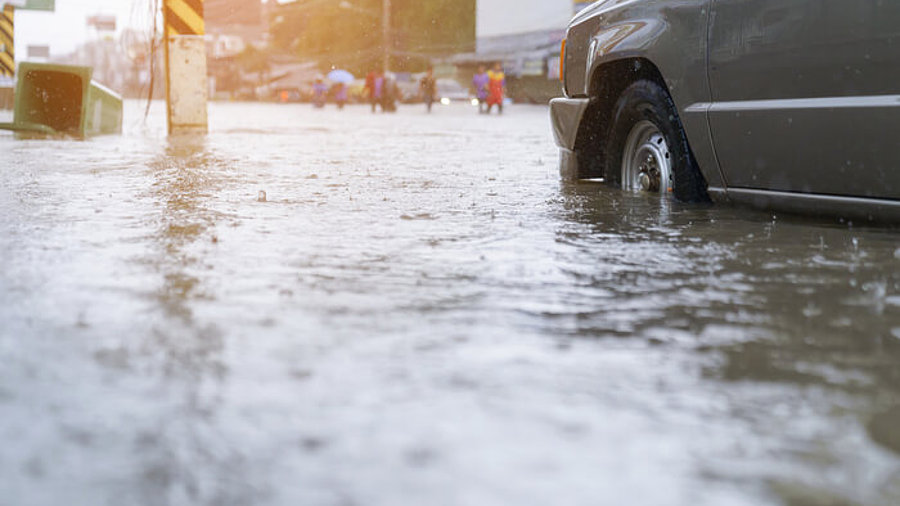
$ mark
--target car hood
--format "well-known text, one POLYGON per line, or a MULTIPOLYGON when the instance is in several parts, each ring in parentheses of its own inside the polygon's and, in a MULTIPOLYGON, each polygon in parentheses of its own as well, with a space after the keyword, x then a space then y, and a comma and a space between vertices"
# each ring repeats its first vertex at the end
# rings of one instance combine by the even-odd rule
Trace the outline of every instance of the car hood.
POLYGON ((573 17, 569 24, 570 27, 575 25, 597 13, 616 8, 628 4, 634 3, 643 0, 599 0, 581 11, 573 17))

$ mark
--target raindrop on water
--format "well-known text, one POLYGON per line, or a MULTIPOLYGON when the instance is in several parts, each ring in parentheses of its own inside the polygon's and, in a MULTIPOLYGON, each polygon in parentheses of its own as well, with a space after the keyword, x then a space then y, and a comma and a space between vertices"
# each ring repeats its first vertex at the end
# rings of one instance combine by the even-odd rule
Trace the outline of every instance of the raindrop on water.
POLYGON ((806 305, 806 306, 802 311, 803 315, 808 318, 812 318, 817 317, 822 315, 822 309, 811 302, 806 305))

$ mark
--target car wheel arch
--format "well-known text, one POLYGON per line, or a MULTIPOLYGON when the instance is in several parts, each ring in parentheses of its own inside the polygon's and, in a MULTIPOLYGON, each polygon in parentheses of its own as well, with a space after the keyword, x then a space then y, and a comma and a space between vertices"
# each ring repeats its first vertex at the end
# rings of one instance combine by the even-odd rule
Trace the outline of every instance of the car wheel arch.
POLYGON ((575 150, 579 158, 579 178, 600 178, 605 176, 603 145, 603 138, 607 134, 613 109, 621 93, 633 83, 639 80, 651 80, 661 85, 664 89, 669 90, 659 69, 649 59, 638 57, 631 57, 604 62, 596 66, 589 79, 588 92, 590 103, 585 113, 576 138, 575 150))

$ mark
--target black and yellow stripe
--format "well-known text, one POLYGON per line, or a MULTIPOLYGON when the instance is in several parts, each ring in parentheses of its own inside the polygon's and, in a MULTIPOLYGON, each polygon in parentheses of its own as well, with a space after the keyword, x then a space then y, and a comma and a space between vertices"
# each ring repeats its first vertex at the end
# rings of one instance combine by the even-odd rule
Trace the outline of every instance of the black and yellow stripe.
POLYGON ((6 3, 0 15, 0 47, 0 75, 12 77, 15 72, 14 30, 14 7, 6 3))
POLYGON ((164 13, 167 36, 190 35, 204 35, 205 31, 203 4, 203 0, 165 0, 164 9, 164 13))

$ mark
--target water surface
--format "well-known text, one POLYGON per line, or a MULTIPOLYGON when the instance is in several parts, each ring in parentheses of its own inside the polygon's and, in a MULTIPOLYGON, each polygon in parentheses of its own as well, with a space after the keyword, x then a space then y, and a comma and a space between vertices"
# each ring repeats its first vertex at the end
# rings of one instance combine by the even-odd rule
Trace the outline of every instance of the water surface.
POLYGON ((0 392, 0 504, 54 504, 461 505, 618 505, 899 504, 900 500, 900 245, 897 231, 729 208, 667 204, 593 184, 559 185, 546 107, 512 107, 504 117, 480 117, 468 106, 443 107, 430 117, 419 108, 402 108, 397 115, 371 115, 366 108, 317 111, 301 105, 210 104, 211 132, 206 137, 167 139, 159 103, 144 122, 137 102, 127 104, 125 135, 84 140, 19 140, 0 133, 0 392))

